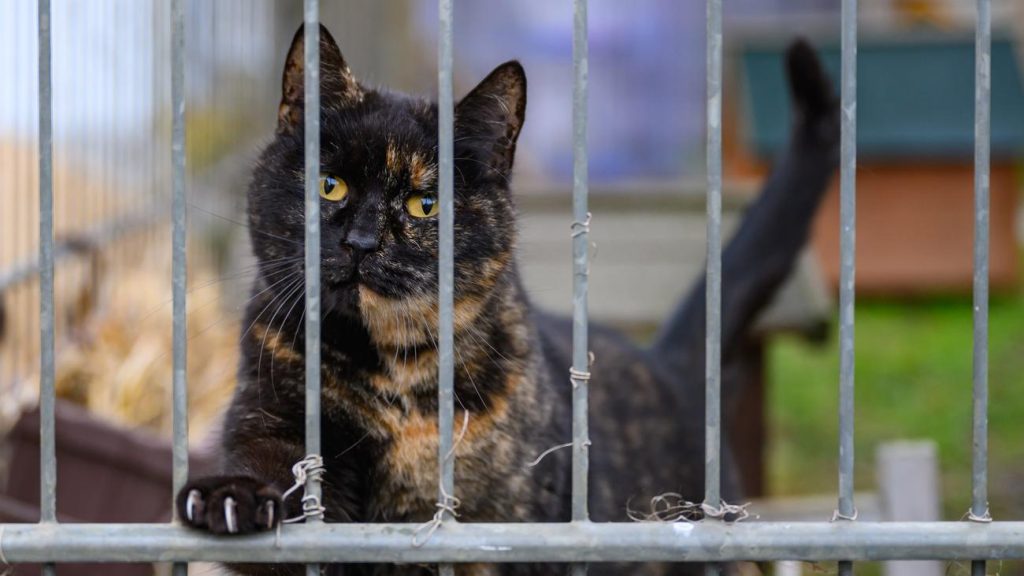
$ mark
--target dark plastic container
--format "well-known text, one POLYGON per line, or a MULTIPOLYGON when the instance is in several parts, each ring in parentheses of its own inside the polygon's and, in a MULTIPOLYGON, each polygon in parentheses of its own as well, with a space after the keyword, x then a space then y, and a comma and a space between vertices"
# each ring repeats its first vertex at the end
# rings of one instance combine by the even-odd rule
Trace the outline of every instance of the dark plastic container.
MULTIPOLYGON (((59 401, 56 406, 57 498, 58 521, 66 523, 154 523, 169 522, 172 513, 171 446, 169 442, 148 431, 121 427, 103 422, 80 407, 59 401)), ((34 523, 39 521, 39 413, 34 411, 22 415, 7 439, 11 456, 8 481, 0 495, 0 523, 34 523)), ((145 576, 154 573, 151 564, 61 564, 58 573, 69 576, 145 576)), ((213 469, 213 459, 208 455, 193 451, 190 456, 190 471, 199 474, 213 469)), ((15 575, 34 575, 40 572, 38 565, 17 565, 15 575)))

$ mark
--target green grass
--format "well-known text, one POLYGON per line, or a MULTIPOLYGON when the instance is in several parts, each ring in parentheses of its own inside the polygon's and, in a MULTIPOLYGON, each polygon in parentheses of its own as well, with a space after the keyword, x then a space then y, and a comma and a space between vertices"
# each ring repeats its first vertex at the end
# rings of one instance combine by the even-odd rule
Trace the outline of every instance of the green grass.
MULTIPOLYGON (((958 519, 970 506, 972 352, 972 327, 971 302, 965 299, 905 303, 859 302, 856 311, 856 489, 875 490, 874 452, 879 443, 896 439, 933 439, 939 447, 944 518, 958 519)), ((837 470, 838 337, 834 334, 826 345, 815 346, 790 337, 776 339, 769 347, 769 492, 775 495, 835 493, 837 470)), ((1001 518, 1020 517, 1024 509, 1024 370, 1024 293, 993 298, 990 310, 990 498, 994 515, 1001 518)))

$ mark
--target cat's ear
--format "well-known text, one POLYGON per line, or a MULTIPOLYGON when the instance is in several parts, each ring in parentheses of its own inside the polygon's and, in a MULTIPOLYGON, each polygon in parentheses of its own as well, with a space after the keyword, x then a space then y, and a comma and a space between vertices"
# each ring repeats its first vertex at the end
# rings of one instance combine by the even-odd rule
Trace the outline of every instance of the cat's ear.
POLYGON ((527 87, 524 69, 518 61, 509 61, 497 67, 465 97, 455 107, 455 131, 460 142, 466 141, 473 149, 481 151, 485 157, 480 159, 503 175, 512 169, 516 144, 525 119, 527 87))
MULTIPOLYGON (((336 42, 324 26, 320 24, 320 90, 321 106, 339 108, 359 103, 364 99, 364 92, 352 74, 336 42)), ((300 26, 293 40, 285 61, 282 83, 282 98, 278 113, 278 131, 289 132, 302 125, 304 112, 304 27, 300 26)))

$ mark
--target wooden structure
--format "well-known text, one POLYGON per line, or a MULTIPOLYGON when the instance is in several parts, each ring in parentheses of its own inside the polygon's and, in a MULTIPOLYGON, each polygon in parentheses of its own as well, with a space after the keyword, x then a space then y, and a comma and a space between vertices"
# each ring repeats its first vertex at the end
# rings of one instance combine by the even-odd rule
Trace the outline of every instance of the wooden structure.
MULTIPOLYGON (((972 284, 973 232, 974 42, 968 37, 873 37, 869 34, 860 41, 858 71, 857 294, 878 295, 912 295, 968 293, 972 284)), ((996 39, 992 47, 991 276, 993 290, 1012 288, 1018 271, 1015 226, 1017 206, 1016 161, 1024 147, 1024 90, 1015 49, 1010 41, 996 39)), ((783 43, 750 43, 738 51, 737 71, 745 100, 733 101, 726 171, 734 177, 759 176, 766 172, 767 161, 783 147, 790 120, 785 104, 788 97, 781 70, 783 43)), ((832 286, 837 285, 839 270, 839 196, 837 182, 829 193, 814 227, 814 249, 832 286)), ((823 60, 837 79, 840 58, 837 47, 822 44, 823 60)))

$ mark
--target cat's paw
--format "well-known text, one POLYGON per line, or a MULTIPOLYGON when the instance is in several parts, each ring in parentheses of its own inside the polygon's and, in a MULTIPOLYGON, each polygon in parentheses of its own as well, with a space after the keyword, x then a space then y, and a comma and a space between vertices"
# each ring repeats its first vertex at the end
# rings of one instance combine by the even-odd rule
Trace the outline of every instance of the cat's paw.
POLYGON ((243 476, 215 476, 190 481, 179 493, 176 499, 178 517, 188 526, 215 534, 247 534, 274 529, 283 519, 284 512, 280 492, 272 486, 254 478, 243 476))

